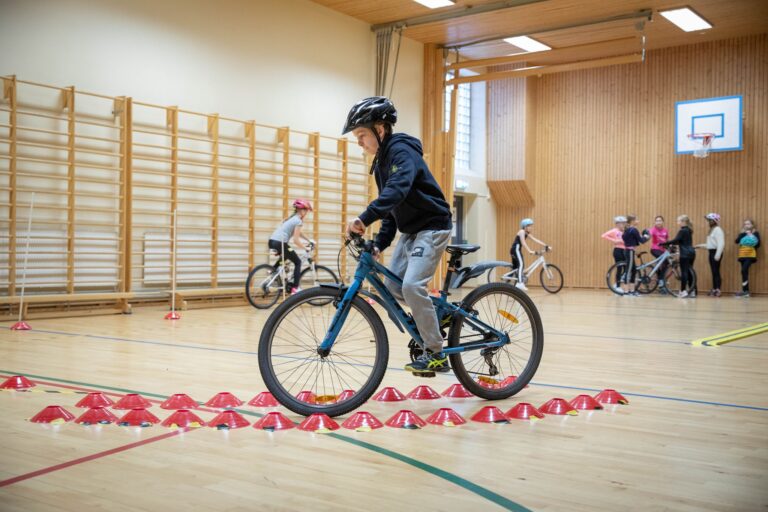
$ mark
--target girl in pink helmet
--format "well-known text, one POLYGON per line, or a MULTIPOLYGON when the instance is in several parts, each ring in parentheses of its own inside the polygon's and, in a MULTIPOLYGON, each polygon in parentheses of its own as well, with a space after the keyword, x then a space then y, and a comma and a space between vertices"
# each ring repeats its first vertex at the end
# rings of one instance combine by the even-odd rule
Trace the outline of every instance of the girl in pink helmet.
POLYGON ((269 248, 278 252, 281 256, 290 260, 294 266, 292 294, 300 291, 299 286, 301 270, 301 259, 288 242, 292 241, 294 246, 305 251, 309 249, 303 242, 312 243, 302 233, 303 220, 308 213, 312 211, 312 206, 309 201, 302 199, 296 199, 292 204, 294 212, 289 218, 282 222, 280 226, 272 233, 268 242, 269 248))

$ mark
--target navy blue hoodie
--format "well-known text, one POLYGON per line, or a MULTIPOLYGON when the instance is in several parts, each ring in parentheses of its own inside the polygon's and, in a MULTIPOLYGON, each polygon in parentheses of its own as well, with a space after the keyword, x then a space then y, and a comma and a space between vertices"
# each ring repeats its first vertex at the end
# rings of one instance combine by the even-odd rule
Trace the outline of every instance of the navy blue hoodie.
POLYGON ((423 158, 422 146, 418 139, 402 133, 398 133, 387 137, 382 141, 378 159, 374 164, 374 174, 379 193, 379 197, 371 203, 359 217, 366 227, 381 218, 382 224, 375 241, 376 246, 382 251, 390 245, 398 229, 405 234, 413 234, 426 230, 450 230, 452 225, 450 208, 440 188, 423 158))

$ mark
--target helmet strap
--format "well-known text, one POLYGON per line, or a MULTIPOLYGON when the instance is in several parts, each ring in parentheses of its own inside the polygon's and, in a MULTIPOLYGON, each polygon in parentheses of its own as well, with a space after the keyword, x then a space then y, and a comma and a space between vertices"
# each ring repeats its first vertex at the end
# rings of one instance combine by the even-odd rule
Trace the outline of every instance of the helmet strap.
POLYGON ((380 154, 382 147, 382 140, 376 128, 375 124, 371 124, 369 128, 373 133, 377 141, 378 145, 377 151, 369 171, 369 175, 372 175, 377 165, 380 154))

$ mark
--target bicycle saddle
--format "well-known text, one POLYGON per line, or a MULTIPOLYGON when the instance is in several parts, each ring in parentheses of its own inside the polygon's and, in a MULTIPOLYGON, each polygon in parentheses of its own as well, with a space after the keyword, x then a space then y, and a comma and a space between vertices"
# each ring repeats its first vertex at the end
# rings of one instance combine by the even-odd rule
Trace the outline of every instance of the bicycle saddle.
POLYGON ((447 246, 446 252, 453 255, 455 254, 459 254, 463 255, 475 252, 481 248, 477 245, 463 244, 458 244, 454 245, 452 244, 447 246))

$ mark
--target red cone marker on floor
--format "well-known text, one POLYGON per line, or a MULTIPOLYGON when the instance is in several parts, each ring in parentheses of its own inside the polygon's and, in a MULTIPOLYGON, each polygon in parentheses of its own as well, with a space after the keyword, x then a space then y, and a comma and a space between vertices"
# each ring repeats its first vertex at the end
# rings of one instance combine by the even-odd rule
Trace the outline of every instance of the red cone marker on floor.
POLYGON ((134 408, 129 411, 122 417, 118 420, 118 426, 133 426, 148 427, 161 422, 160 420, 150 412, 143 408, 134 408))
POLYGON ((605 404, 616 404, 627 405, 629 401, 614 389, 606 389, 601 392, 595 396, 595 400, 600 403, 605 404))
POLYGON ((511 419, 528 420, 532 421, 544 418, 544 414, 531 404, 523 402, 516 405, 509 410, 506 414, 507 418, 511 419))
POLYGON ((164 316, 164 319, 169 320, 176 320, 181 319, 181 315, 177 312, 175 311, 171 311, 164 316))
POLYGON ((167 398, 160 406, 163 409, 169 410, 194 409, 198 408, 198 403, 188 395, 182 393, 180 394, 174 394, 167 398))
POLYGON ((242 428, 250 425, 250 422, 245 419, 242 415, 235 411, 231 410, 225 410, 220 413, 212 420, 208 424, 208 426, 221 430, 242 428))
POLYGON ((349 389, 341 392, 338 397, 337 402, 341 402, 350 398, 355 394, 355 390, 349 390, 349 389))
POLYGON ((138 394, 133 393, 129 393, 124 396, 118 400, 116 404, 112 408, 120 410, 125 410, 139 408, 148 408, 152 406, 151 402, 145 398, 138 394))
POLYGON ((316 413, 307 417, 304 421, 299 424, 298 429, 300 430, 318 433, 325 433, 339 429, 340 427, 338 423, 325 414, 316 413))
POLYGON ((74 416, 62 407, 54 405, 46 407, 34 416, 28 420, 31 422, 38 423, 43 423, 58 424, 68 422, 74 419, 74 416))
POLYGON ((231 393, 227 392, 220 392, 210 399, 204 404, 208 407, 215 408, 223 408, 238 407, 242 405, 244 402, 231 393))
POLYGON ((253 424, 253 428, 269 431, 285 430, 294 428, 295 426, 292 421, 280 412, 270 412, 253 424))
POLYGON ((562 398, 553 398, 538 408, 543 414, 560 415, 577 415, 578 411, 571 406, 567 401, 562 398))
POLYGON ((170 428, 196 428, 201 427, 206 424, 204 421, 191 411, 186 409, 179 409, 170 415, 167 419, 162 422, 162 426, 170 428))
POLYGON ((576 397, 568 403, 573 407, 578 410, 602 410, 603 406, 597 401, 592 397, 586 394, 581 394, 576 397))
POLYGON ((379 391, 376 395, 372 398, 377 401, 388 402, 403 401, 407 399, 400 391, 393 387, 385 387, 379 391))
POLYGON ((460 383, 457 383, 450 386, 450 387, 443 391, 442 396, 450 398, 467 398, 475 396, 470 392, 460 383))
POLYGON ((109 398, 101 392, 90 392, 77 403, 74 407, 83 408, 87 408, 108 407, 114 404, 114 401, 109 398))
POLYGON ((27 323, 23 321, 19 321, 14 324, 10 327, 10 330, 14 330, 18 331, 25 330, 31 330, 31 326, 27 323))
POLYGON ((414 388, 409 394, 408 392, 407 398, 411 399, 420 400, 428 400, 439 399, 440 395, 436 391, 430 387, 426 385, 421 385, 414 388))
POLYGON ((385 422, 386 425, 393 428, 418 429, 426 426, 426 422, 410 410, 401 410, 385 422))
POLYGON ((23 390, 31 388, 37 386, 26 377, 21 375, 16 375, 8 378, 0 385, 0 389, 6 389, 23 390))
POLYGON ((460 425, 466 423, 466 420, 457 413, 457 412, 450 408, 441 408, 427 418, 427 422, 431 424, 451 427, 460 425))
POLYGON ((376 417, 369 413, 364 411, 359 411, 342 423, 342 427, 348 429, 362 432, 380 428, 384 426, 376 417))
POLYGON ((259 407, 275 407, 279 406, 279 404, 271 393, 267 392, 261 392, 248 403, 248 405, 259 407))
POLYGON ((312 391, 304 390, 299 393, 296 397, 298 400, 310 404, 314 404, 317 397, 312 391))
POLYGON ((88 425, 103 424, 109 424, 118 420, 117 416, 113 414, 110 410, 102 406, 96 406, 84 412, 81 416, 76 419, 76 423, 88 426, 88 425))
POLYGON ((495 406, 486 406, 471 417, 471 420, 476 422, 491 423, 509 423, 509 421, 501 410, 495 406))
MULTIPOLYGON (((504 379, 499 383, 499 387, 503 388, 508 386, 512 384, 517 380, 517 376, 509 376, 504 379)), ((530 386, 526 385, 525 387, 526 389, 530 386)))

